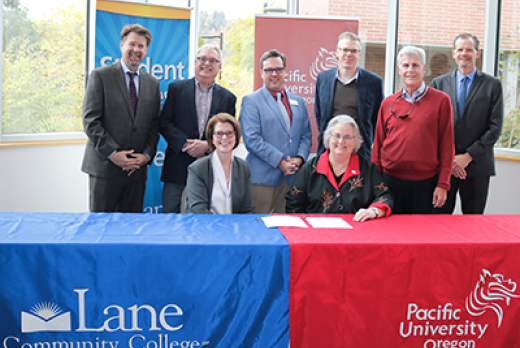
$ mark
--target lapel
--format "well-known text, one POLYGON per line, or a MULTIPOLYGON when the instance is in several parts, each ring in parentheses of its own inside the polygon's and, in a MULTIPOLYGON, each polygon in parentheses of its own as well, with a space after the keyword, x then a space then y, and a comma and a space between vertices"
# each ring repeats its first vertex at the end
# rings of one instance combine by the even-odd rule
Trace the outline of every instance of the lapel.
MULTIPOLYGON (((326 92, 327 100, 323 100, 325 101, 326 109, 325 109, 323 114, 326 118, 325 117, 324 121, 327 122, 332 118, 332 109, 334 98, 334 90, 336 82, 336 78, 335 77, 337 73, 338 69, 339 68, 335 68, 333 74, 331 74, 328 82, 326 82, 325 89, 326 87, 326 92)), ((320 125, 318 125, 319 129, 320 125)))
POLYGON ((293 133, 297 127, 293 127, 299 122, 299 107, 300 107, 299 103, 290 92, 286 91, 286 95, 288 99, 289 103, 292 113, 292 117, 291 132, 289 133, 293 133), (298 105, 294 105, 290 102, 293 100, 298 103, 298 105))
POLYGON ((139 73, 139 87, 137 92, 138 96, 137 108, 135 114, 134 120, 135 122, 138 118, 140 114, 140 105, 141 105, 140 101, 143 100, 147 100, 151 99, 150 97, 150 93, 155 92, 155 91, 150 84, 148 77, 152 77, 151 76, 147 76, 146 77, 147 73, 141 69, 139 73))
POLYGON ((195 134, 199 135, 198 128, 198 124, 196 111, 195 90, 196 85, 195 84, 195 78, 190 78, 192 79, 185 80, 184 85, 182 89, 182 97, 177 100, 181 103, 185 102, 185 104, 187 107, 185 111, 188 116, 186 121, 191 122, 191 128, 195 130, 195 134))
MULTIPOLYGON (((276 121, 279 125, 279 129, 283 129, 284 132, 289 135, 288 132, 281 110, 280 110, 276 101, 271 94, 265 85, 261 90, 262 95, 265 102, 276 121)), ((286 94, 287 96, 287 92, 286 90, 286 94)), ((294 113, 293 116, 294 118, 294 113)))
POLYGON ((366 95, 365 90, 368 90, 368 86, 365 86, 365 79, 361 78, 364 74, 364 70, 362 68, 358 67, 359 74, 358 75, 358 82, 357 80, 358 86, 358 117, 361 123, 362 117, 362 115, 366 115, 364 113, 364 96, 366 95))
POLYGON ((464 117, 466 113, 466 111, 472 100, 474 98, 482 84, 482 73, 478 70, 477 70, 475 75, 470 89, 468 93, 468 94, 464 108, 462 117, 464 117))
POLYGON ((453 122, 454 126, 459 118, 458 113, 458 104, 457 85, 457 81, 456 77, 457 73, 457 70, 456 70, 448 75, 447 86, 447 90, 445 90, 445 94, 446 93, 450 96, 453 112, 453 122))
POLYGON ((221 87, 219 85, 215 84, 213 88, 212 97, 212 102, 209 115, 208 120, 214 115, 217 114, 217 110, 223 110, 220 106, 221 102, 222 102, 223 94, 221 87))
POLYGON ((126 109, 127 111, 127 115, 133 124, 134 120, 135 122, 132 108, 128 89, 126 83, 126 78, 124 75, 122 67, 119 61, 112 65, 112 70, 113 76, 117 86, 117 88, 121 94, 121 96, 125 102, 126 109))

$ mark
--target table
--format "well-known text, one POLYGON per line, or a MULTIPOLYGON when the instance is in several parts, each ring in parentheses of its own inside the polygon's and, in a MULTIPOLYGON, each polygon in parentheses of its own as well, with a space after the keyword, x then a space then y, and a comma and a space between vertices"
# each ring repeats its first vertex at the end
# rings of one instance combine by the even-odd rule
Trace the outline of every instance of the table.
POLYGON ((0 213, 0 343, 3 348, 112 348, 239 347, 287 347, 289 340, 289 297, 290 251, 288 243, 278 230, 267 229, 253 215, 215 216, 203 215, 71 214, 0 213))
POLYGON ((0 348, 124 348, 227 347, 287 347, 290 333, 291 348, 324 347, 420 347, 503 348, 520 347, 520 216, 485 216, 401 215, 362 223, 352 222, 352 215, 341 216, 353 225, 353 230, 298 229, 290 228, 268 229, 253 215, 210 216, 206 215, 60 214, 0 213, 0 348))
POLYGON ((328 230, 281 228, 291 246, 291 348, 316 347, 423 347, 427 348, 446 347, 520 347, 520 221, 520 216, 497 216, 395 215, 388 218, 361 223, 352 222, 352 216, 343 217, 353 225, 354 230, 328 230))

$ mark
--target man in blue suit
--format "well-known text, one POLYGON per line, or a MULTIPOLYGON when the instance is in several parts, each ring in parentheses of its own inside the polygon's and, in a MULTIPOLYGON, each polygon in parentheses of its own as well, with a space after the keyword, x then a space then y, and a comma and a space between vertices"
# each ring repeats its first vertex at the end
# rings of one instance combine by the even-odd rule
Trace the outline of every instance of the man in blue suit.
POLYGON ((362 42, 358 36, 349 32, 343 32, 338 39, 337 54, 340 67, 322 72, 318 75, 316 84, 315 103, 315 114, 319 133, 318 142, 318 155, 324 151, 324 146, 322 142, 322 135, 329 121, 337 115, 344 114, 352 116, 358 123, 363 140, 363 145, 357 153, 370 161, 377 116, 381 103, 384 98, 383 85, 381 77, 358 66, 362 53, 362 42))
POLYGON ((312 135, 307 110, 303 98, 289 92, 284 89, 286 62, 286 56, 275 49, 264 53, 260 60, 261 75, 265 86, 244 97, 239 118, 243 131, 243 139, 248 152, 246 159, 251 168, 252 175, 251 179, 253 198, 257 213, 285 212, 285 196, 297 172, 307 158, 311 147, 312 135))

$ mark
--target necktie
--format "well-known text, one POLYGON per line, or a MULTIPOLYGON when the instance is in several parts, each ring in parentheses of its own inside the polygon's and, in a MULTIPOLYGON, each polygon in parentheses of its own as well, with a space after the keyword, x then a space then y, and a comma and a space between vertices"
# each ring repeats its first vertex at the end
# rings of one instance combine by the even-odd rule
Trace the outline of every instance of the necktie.
POLYGON ((132 108, 134 112, 134 117, 135 115, 135 113, 137 105, 137 98, 136 87, 134 81, 134 76, 138 74, 134 72, 127 72, 127 73, 130 77, 129 88, 129 92, 132 108))
POLYGON ((282 95, 279 91, 277 94, 277 103, 280 110, 283 116, 287 129, 289 132, 290 133, 291 124, 289 116, 286 108, 284 104, 282 103, 281 98, 282 95))
POLYGON ((458 116, 459 120, 462 116, 462 114, 464 109, 465 103, 467 96, 468 83, 469 79, 467 76, 464 76, 460 90, 459 88, 458 102, 459 114, 458 116))

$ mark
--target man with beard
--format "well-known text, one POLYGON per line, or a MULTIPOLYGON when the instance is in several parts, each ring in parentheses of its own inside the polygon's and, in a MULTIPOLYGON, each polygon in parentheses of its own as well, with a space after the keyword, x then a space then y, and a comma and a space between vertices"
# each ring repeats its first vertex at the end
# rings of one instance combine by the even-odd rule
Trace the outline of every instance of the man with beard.
POLYGON ((221 50, 215 45, 208 44, 202 46, 198 49, 195 61, 195 77, 187 80, 182 80, 174 82, 169 85, 167 98, 160 119, 160 132, 168 143, 161 179, 164 183, 163 194, 163 213, 180 213, 182 195, 187 181, 187 167, 197 159, 207 155, 208 147, 205 135, 205 130, 208 120, 213 116, 220 113, 227 113, 235 116, 236 97, 228 90, 215 83, 215 79, 221 68, 221 50))
POLYGON ((485 208, 488 192, 490 176, 495 175, 494 146, 501 133, 503 118, 503 95, 501 82, 498 78, 486 74, 476 69, 476 61, 481 53, 477 37, 465 32, 457 36, 454 41, 453 56, 458 66, 458 70, 434 79, 431 86, 445 92, 450 96, 454 112, 455 156, 451 180, 451 186, 446 204, 439 212, 452 214, 455 206, 457 191, 459 191, 461 199, 461 206, 463 214, 482 214, 485 208))
POLYGON ((85 92, 83 107, 83 126, 88 139, 82 166, 82 171, 89 174, 90 196, 90 212, 127 212, 138 213, 142 212, 147 173, 147 165, 155 155, 158 138, 158 122, 160 111, 160 89, 158 79, 138 68, 145 57, 152 38, 149 30, 138 24, 124 26, 122 30, 120 46, 122 54, 121 60, 113 64, 93 70, 90 75, 85 92))
POLYGON ((265 86, 243 98, 240 120, 242 126, 244 143, 248 151, 247 160, 251 168, 252 195, 257 213, 285 212, 286 201, 285 196, 296 174, 307 158, 311 147, 312 135, 306 106, 302 98, 285 90, 284 86, 286 73, 286 56, 275 49, 264 53, 260 60, 261 75, 265 86))

